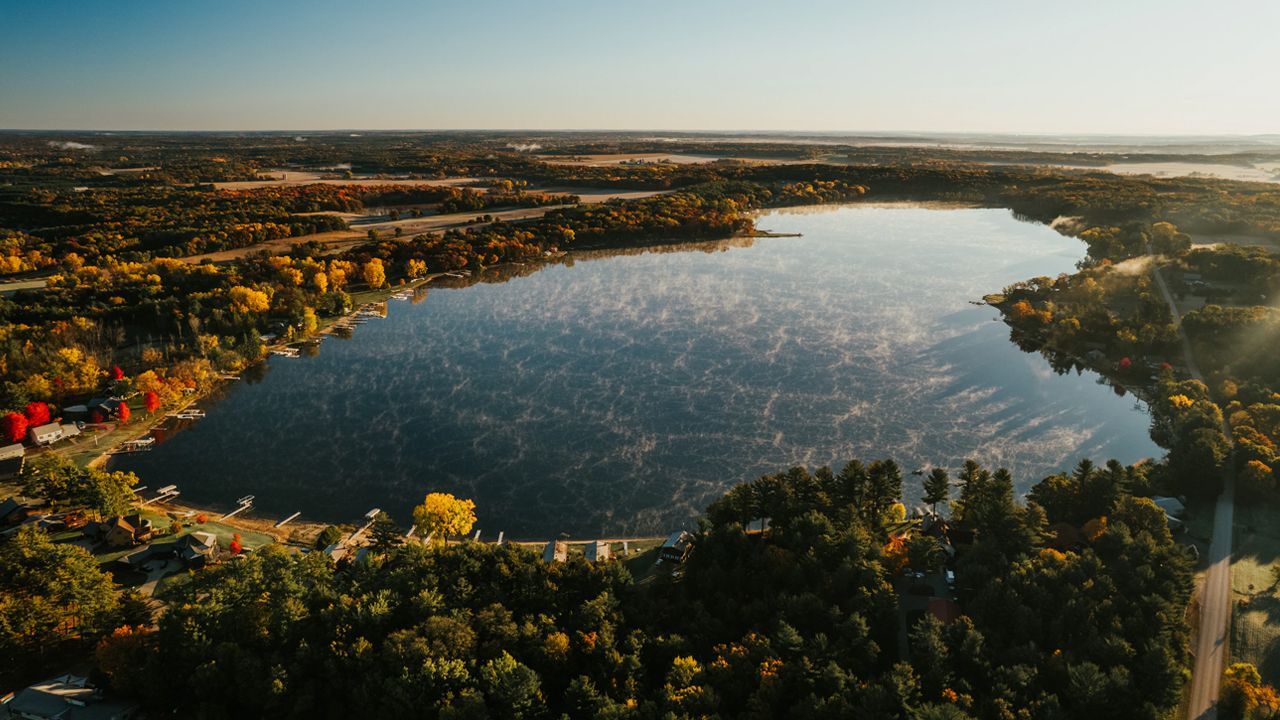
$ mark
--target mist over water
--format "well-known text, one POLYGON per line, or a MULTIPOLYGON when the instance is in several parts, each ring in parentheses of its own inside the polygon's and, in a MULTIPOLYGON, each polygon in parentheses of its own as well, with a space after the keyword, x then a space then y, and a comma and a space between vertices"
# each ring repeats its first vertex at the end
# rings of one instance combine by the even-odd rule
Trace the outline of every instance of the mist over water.
MULTIPOLYGON (((188 502, 223 507, 251 493, 261 513, 350 522, 377 506, 403 523, 426 492, 443 491, 473 498, 485 536, 545 538, 563 531, 578 537, 660 532, 686 525, 709 502, 735 483, 795 465, 840 465, 851 458, 894 457, 906 472, 934 464, 955 468, 967 457, 1012 470, 1021 490, 1084 456, 1128 462, 1161 453, 1148 439, 1146 413, 1090 374, 1055 376, 1042 357, 1018 351, 993 309, 967 303, 1016 280, 1071 271, 1084 250, 1079 242, 994 209, 840 208, 770 213, 758 225, 804 237, 759 239, 723 250, 618 255, 555 266, 504 283, 432 290, 420 304, 391 302, 389 317, 360 326, 351 340, 327 339, 316 358, 273 359, 262 383, 236 383, 192 429, 175 434, 152 452, 118 457, 113 467, 137 471, 150 487, 176 482, 188 502)), ((918 495, 919 477, 905 476, 910 495, 918 495)))

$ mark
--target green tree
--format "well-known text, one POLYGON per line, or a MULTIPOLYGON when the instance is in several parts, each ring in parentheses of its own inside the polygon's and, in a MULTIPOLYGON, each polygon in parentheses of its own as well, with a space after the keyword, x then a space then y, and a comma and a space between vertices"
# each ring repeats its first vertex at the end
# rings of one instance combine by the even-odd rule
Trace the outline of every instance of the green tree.
POLYGON ((947 504, 950 496, 950 479, 946 468, 934 467, 923 481, 923 501, 929 504, 936 514, 938 504, 947 504))
POLYGON ((6 674, 5 668, 16 672, 23 664, 22 659, 56 651, 61 643, 74 639, 95 637, 110 628, 116 617, 119 603, 111 577, 101 572, 95 559, 79 546, 53 543, 44 532, 32 526, 23 526, 9 539, 0 543, 0 656, 18 661, 0 663, 0 675, 6 674))
POLYGON ((375 552, 386 553, 398 546, 403 542, 402 534, 389 514, 380 511, 375 517, 370 530, 371 546, 375 552))

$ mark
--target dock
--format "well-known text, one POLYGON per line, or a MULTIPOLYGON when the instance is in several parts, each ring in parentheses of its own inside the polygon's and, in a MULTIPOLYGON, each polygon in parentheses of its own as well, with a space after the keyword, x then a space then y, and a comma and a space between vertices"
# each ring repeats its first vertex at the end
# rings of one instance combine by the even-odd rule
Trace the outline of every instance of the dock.
POLYGON ((274 525, 275 528, 280 528, 300 516, 301 512, 300 511, 292 514, 274 525))

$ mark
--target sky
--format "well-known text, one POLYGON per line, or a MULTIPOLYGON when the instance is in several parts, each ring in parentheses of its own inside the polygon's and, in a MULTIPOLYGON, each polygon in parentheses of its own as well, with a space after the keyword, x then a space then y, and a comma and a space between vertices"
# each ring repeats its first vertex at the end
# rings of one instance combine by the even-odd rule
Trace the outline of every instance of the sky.
POLYGON ((1275 0, 946 1, 568 0, 507 1, 153 0, 0 0, 0 128, 125 130, 581 129, 1128 134, 1254 134, 1279 132, 1280 3, 1275 0))

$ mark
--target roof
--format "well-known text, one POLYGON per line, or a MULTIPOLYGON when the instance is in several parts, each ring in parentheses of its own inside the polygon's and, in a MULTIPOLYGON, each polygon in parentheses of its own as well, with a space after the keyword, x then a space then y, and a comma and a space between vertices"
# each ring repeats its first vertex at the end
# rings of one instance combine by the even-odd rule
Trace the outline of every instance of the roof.
POLYGON ((0 460, 22 457, 25 455, 25 447, 21 442, 0 447, 0 460))
POLYGON ((15 693, 8 705, 9 712, 20 717, 66 720, 114 720, 127 717, 137 709, 137 704, 122 700, 105 698, 99 690, 88 684, 87 679, 79 676, 65 675, 34 684, 15 693))
POLYGON ((23 504, 18 502, 15 498, 10 497, 0 503, 0 519, 7 517, 11 514, 23 508, 23 504))
POLYGON ((54 422, 32 428, 28 431, 34 436, 42 436, 52 432, 61 432, 61 424, 54 422))
POLYGON ((60 426, 64 437, 69 437, 81 434, 79 427, 72 423, 65 423, 60 426))
POLYGON ((117 528, 122 529, 130 533, 136 533, 137 529, 128 521, 121 517, 117 517, 108 521, 108 529, 113 529, 117 528))
POLYGON ((548 563, 565 561, 567 557, 567 543, 559 540, 552 540, 547 543, 544 549, 543 557, 543 561, 548 563))
POLYGON ((1177 498, 1173 497, 1153 496, 1152 501, 1169 515, 1178 516, 1185 514, 1185 505, 1177 498))
POLYGON ((589 562, 599 562, 611 559, 612 555, 611 548, 608 542, 602 541, 596 541, 587 544, 584 550, 584 555, 589 562))

